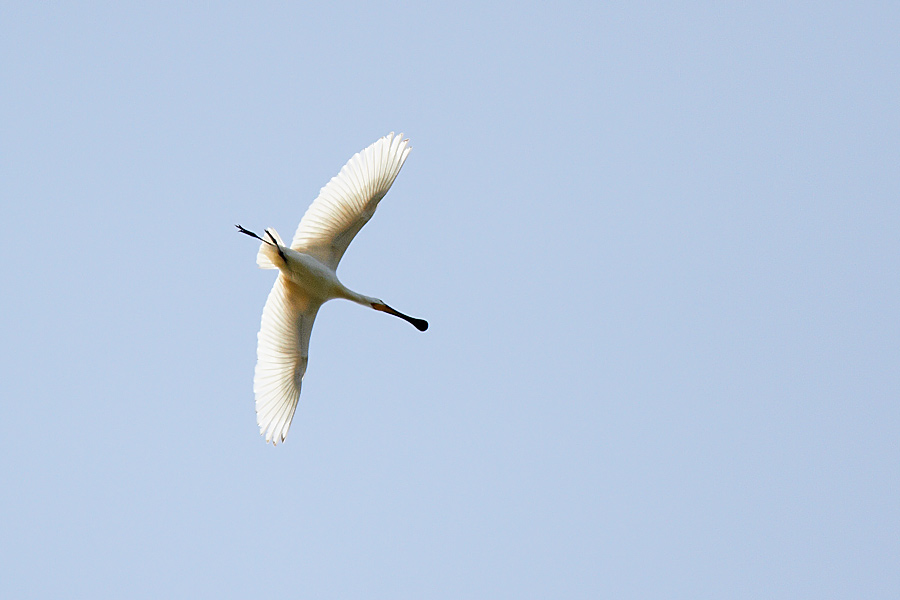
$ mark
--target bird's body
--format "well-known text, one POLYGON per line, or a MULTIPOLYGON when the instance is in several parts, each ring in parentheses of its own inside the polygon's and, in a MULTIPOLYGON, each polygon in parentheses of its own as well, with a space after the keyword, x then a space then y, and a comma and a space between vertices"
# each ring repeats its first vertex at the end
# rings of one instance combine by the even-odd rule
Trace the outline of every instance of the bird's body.
MULTIPOLYGON (((345 294, 350 291, 341 284, 336 275, 335 271, 329 268, 313 256, 288 248, 283 248, 284 259, 280 261, 276 254, 273 261, 285 277, 302 288, 312 300, 322 302, 336 298, 352 299, 345 294)), ((267 249, 272 248, 266 245, 267 249)))
POLYGON ((279 269, 279 274, 264 308, 258 340, 258 359, 254 380, 258 425, 267 442, 284 441, 296 408, 308 359, 308 346, 314 320, 320 306, 326 301, 337 298, 346 299, 404 319, 421 331, 427 329, 427 323, 394 310, 378 299, 359 294, 345 287, 337 278, 336 268, 351 240, 374 213, 378 203, 390 188, 409 152, 408 141, 389 134, 354 156, 322 190, 302 219, 290 248, 286 246, 273 229, 267 229, 265 238, 238 226, 239 231, 262 241, 256 260, 261 269, 279 269))

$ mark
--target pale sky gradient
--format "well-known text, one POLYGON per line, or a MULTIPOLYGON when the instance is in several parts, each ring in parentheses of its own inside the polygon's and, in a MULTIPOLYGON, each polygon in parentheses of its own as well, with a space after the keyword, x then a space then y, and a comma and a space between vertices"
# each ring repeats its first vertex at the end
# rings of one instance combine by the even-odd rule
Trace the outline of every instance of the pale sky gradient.
POLYGON ((3 210, 0 399, 0 598, 784 598, 896 599, 900 586, 900 4, 838 3, 505 3, 190 3, 3 3, 0 7, 0 192, 3 210), (256 428, 252 390, 256 335, 273 274, 255 267, 256 245, 232 226, 275 227, 287 238, 318 191, 351 155, 392 130, 409 135, 413 150, 390 194, 347 252, 338 273, 346 285, 432 323, 429 332, 347 302, 330 302, 318 314, 301 401, 286 445, 267 447, 256 428))

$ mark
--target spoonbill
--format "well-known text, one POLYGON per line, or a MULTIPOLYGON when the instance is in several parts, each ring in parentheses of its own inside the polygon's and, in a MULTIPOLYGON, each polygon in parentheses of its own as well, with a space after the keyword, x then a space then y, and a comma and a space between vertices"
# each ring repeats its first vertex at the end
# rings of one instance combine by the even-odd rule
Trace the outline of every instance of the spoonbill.
POLYGON ((392 308, 381 300, 351 291, 340 282, 335 270, 352 239, 370 219, 397 176, 410 151, 409 140, 391 133, 354 155, 320 192, 301 220, 290 246, 286 246, 274 228, 267 228, 263 237, 236 224, 238 231, 261 241, 256 262, 261 269, 279 269, 279 274, 264 307, 258 336, 257 361, 254 378, 254 390, 258 425, 267 442, 275 444, 285 439, 298 403, 302 382, 307 366, 310 335, 317 312, 322 304, 331 299, 342 298, 406 320, 420 331, 428 329, 427 321, 408 316, 392 308))

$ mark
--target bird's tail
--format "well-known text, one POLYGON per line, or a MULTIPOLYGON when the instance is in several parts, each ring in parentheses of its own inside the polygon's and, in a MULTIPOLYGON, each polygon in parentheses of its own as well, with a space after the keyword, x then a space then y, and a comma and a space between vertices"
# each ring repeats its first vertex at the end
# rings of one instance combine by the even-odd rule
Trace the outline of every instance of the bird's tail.
MULTIPOLYGON (((278 250, 272 245, 264 241, 260 246, 257 256, 257 264, 262 269, 276 269, 281 261, 278 250)), ((266 228, 267 235, 274 239, 279 246, 285 246, 277 231, 272 228, 266 228)))

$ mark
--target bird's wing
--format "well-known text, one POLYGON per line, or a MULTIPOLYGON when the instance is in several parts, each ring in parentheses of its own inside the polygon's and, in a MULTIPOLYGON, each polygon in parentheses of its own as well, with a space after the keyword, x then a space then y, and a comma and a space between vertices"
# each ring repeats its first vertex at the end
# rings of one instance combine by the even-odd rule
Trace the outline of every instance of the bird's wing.
POLYGON ((333 269, 337 267, 348 246, 357 233, 373 215, 379 202, 391 187, 410 151, 409 140, 390 133, 352 157, 336 176, 320 190, 319 195, 306 212, 298 227, 290 248, 312 255, 333 269))
POLYGON ((297 405, 303 377, 307 368, 309 340, 315 317, 321 304, 313 300, 298 286, 279 274, 264 307, 258 339, 258 360, 255 371, 254 384, 258 425, 267 442, 271 441, 276 444, 285 439, 297 405))

